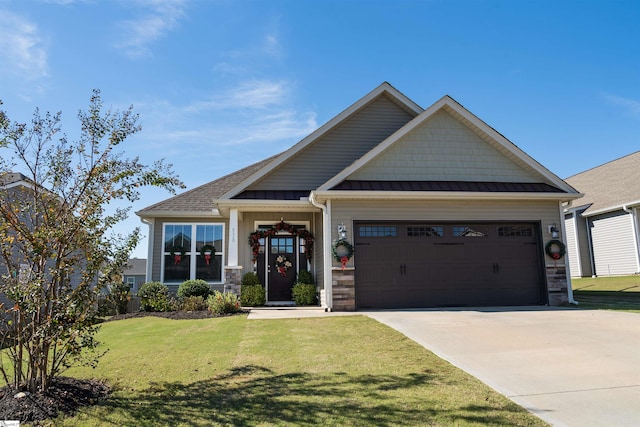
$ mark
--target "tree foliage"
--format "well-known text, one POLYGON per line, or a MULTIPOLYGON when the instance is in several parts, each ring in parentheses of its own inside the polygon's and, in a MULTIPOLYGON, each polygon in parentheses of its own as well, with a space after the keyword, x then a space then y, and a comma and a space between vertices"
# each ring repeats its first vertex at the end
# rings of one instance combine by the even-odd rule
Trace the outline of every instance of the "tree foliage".
POLYGON ((127 158, 119 150, 126 138, 142 130, 132 107, 122 112, 104 111, 99 91, 94 89, 87 111, 81 111, 78 116, 81 126, 78 141, 71 143, 61 131, 61 113, 41 115, 37 109, 29 125, 10 122, 7 113, 0 111, 0 147, 6 154, 0 160, 0 272, 5 272, 0 281, 0 290, 11 302, 2 325, 2 344, 8 348, 1 354, 0 371, 6 381, 17 388, 31 391, 46 390, 54 378, 75 363, 97 363, 95 334, 97 329, 95 320, 98 294, 114 274, 121 273, 133 248, 137 245, 141 234, 137 228, 125 236, 114 234, 113 227, 128 216, 130 208, 113 208, 114 204, 125 202, 129 206, 140 197, 140 188, 154 185, 173 192, 174 188, 183 186, 166 163, 159 161, 150 166, 142 164, 138 158, 127 158), (10 172, 21 172, 27 179, 27 186, 2 186, 10 172))

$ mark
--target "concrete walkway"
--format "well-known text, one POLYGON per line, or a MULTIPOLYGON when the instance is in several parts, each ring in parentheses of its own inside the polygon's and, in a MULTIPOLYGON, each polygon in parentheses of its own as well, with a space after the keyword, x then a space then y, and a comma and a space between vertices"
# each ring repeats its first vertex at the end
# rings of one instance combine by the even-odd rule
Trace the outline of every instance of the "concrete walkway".
POLYGON ((469 373, 554 426, 588 427, 593 426, 640 426, 640 314, 609 311, 562 309, 540 307, 471 309, 362 311, 354 313, 326 313, 320 309, 264 309, 252 310, 249 319, 261 319, 340 316, 357 314, 366 315, 397 330, 449 362, 469 373))

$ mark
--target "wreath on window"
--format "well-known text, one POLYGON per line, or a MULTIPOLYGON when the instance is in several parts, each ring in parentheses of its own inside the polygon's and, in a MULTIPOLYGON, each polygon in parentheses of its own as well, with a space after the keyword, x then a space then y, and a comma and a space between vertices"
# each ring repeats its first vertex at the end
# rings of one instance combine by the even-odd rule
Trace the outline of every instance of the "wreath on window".
POLYGON ((336 240, 332 246, 332 255, 334 259, 342 264, 342 268, 344 269, 347 263, 353 256, 354 248, 347 240, 343 239, 338 239, 340 240, 336 240), (341 247, 345 249, 341 250, 339 254, 337 249, 341 247))
POLYGON ((276 259, 275 266, 279 274, 284 277, 287 273, 287 270, 292 267, 292 263, 289 261, 287 257, 283 255, 279 255, 276 259))
POLYGON ((556 261, 564 257, 566 253, 566 248, 563 242, 555 239, 548 242, 545 247, 545 253, 550 257, 556 261))
POLYGON ((200 252, 201 256, 205 259, 206 263, 206 265, 210 265, 210 261, 213 254, 214 255, 216 251, 215 247, 212 245, 204 245, 200 250, 200 252))
POLYGON ((314 239, 312 233, 305 229, 295 226, 282 221, 269 229, 264 230, 260 230, 250 233, 248 241, 252 248, 252 261, 256 262, 261 247, 260 240, 266 237, 275 235, 280 231, 285 231, 304 240, 305 244, 305 256, 307 260, 312 260, 314 239))
POLYGON ((185 256, 186 250, 183 246, 176 245, 171 247, 170 252, 171 257, 173 257, 175 265, 179 264, 184 256, 185 256))

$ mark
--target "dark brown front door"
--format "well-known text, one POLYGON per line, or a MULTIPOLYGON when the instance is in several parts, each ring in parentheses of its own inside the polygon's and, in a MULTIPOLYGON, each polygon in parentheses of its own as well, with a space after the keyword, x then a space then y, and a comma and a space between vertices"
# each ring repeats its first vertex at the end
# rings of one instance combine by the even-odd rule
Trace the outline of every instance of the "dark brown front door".
POLYGON ((277 235, 269 238, 268 249, 268 260, 269 264, 267 270, 268 274, 267 287, 267 297, 268 301, 292 301, 292 296, 291 291, 296 279, 297 265, 296 252, 296 237, 291 235, 277 235))

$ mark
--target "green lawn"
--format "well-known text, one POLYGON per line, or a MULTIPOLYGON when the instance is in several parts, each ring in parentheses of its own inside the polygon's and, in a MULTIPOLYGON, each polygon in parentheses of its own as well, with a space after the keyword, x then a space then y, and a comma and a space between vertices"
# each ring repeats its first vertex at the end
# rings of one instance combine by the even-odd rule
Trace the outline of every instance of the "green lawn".
POLYGON ((640 313, 640 276, 636 275, 634 276, 604 277, 572 279, 575 300, 579 302, 579 308, 620 310, 640 313))
POLYGON ((83 410, 73 418, 65 417, 55 421, 55 426, 266 426, 277 425, 394 426, 398 425, 449 426, 541 426, 545 423, 477 380, 439 358, 394 330, 364 316, 273 320, 249 320, 244 315, 214 319, 192 320, 172 320, 150 317, 108 322, 103 325, 98 337, 109 350, 95 370, 77 368, 67 373, 71 376, 105 378, 116 390, 106 402, 83 410))

